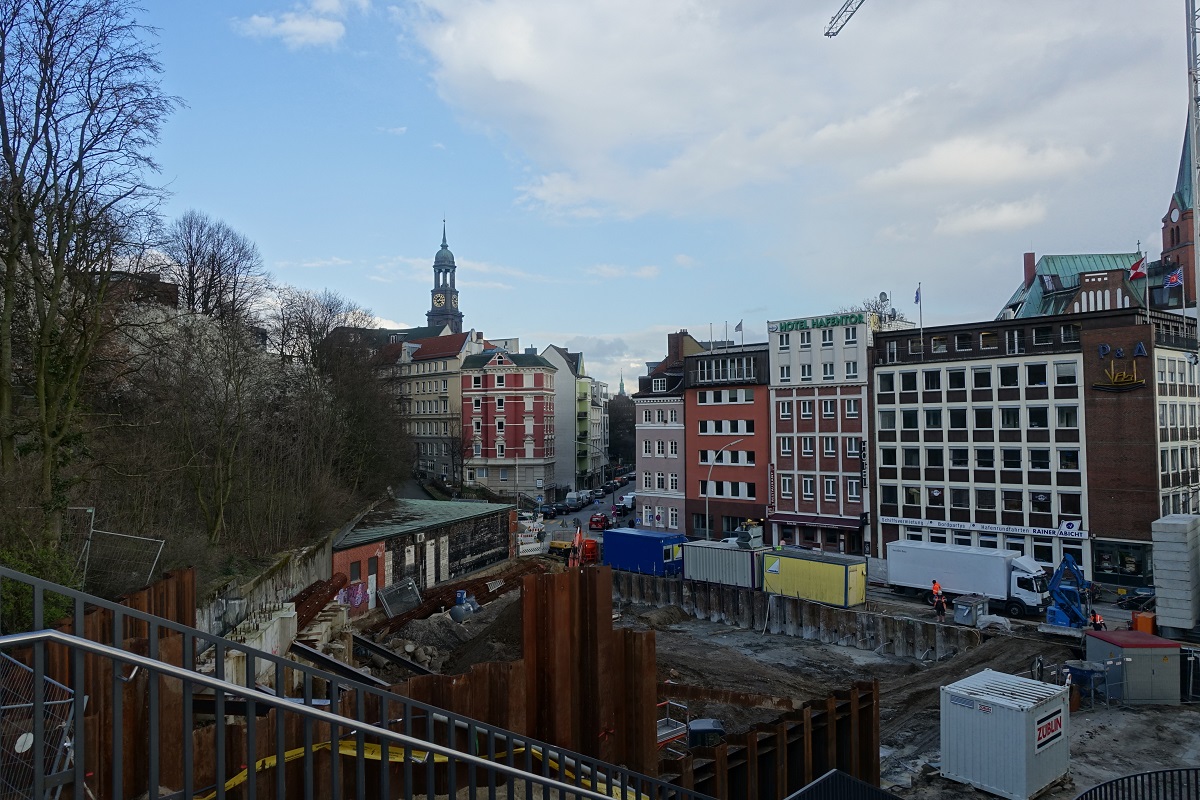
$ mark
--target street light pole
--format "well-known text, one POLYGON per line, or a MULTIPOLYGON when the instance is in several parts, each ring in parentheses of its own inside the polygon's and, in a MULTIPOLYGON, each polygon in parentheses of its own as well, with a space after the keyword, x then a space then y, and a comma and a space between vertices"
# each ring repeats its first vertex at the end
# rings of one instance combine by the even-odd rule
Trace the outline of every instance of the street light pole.
POLYGON ((709 513, 709 501, 711 494, 711 479, 712 471, 718 457, 728 448, 743 441, 745 438, 739 438, 728 443, 723 446, 714 453, 710 461, 710 465, 706 479, 705 498, 705 512, 706 538, 710 540, 712 539, 711 519, 709 513))

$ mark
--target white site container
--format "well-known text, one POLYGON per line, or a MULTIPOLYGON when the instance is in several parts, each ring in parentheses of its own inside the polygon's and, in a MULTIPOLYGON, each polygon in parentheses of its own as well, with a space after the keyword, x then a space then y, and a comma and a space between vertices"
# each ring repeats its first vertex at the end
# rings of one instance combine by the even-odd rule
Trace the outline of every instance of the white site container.
POLYGON ((989 670, 984 671, 941 688, 941 774, 947 778, 1011 800, 1028 800, 1067 773, 1069 766, 1069 688, 989 670))

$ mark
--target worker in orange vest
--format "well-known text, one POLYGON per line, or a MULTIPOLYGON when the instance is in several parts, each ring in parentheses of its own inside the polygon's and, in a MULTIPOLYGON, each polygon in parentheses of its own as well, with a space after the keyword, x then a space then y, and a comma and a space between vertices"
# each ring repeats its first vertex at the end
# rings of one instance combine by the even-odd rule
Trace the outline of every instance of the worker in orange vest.
POLYGON ((942 593, 942 588, 939 582, 935 578, 932 582, 932 593, 934 597, 940 596, 942 593))
POLYGON ((1105 629, 1105 625, 1103 617, 1094 608, 1090 615, 1090 622, 1093 630, 1098 631, 1105 629))

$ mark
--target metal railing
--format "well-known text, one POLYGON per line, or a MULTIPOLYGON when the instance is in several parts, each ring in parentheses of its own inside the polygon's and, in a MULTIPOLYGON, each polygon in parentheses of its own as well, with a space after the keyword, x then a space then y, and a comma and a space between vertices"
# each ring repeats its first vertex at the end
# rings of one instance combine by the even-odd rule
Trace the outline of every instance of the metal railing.
POLYGON ((1197 800, 1200 796, 1200 768, 1181 768, 1128 775, 1095 786, 1076 796, 1076 800, 1197 800))
MULTIPOLYGON (((560 755, 515 737, 498 738, 493 730, 467 723, 457 726, 441 714, 415 721, 410 715, 376 724, 351 719, 313 706, 311 695, 289 698, 246 687, 57 631, 43 630, 0 637, 0 651, 18 652, 32 660, 33 694, 31 701, 33 728, 29 746, 33 764, 45 763, 45 706, 51 701, 43 690, 49 645, 62 646, 80 663, 86 654, 109 662, 113 669, 114 726, 118 732, 125 669, 145 670, 150 699, 144 710, 154 729, 162 713, 160 679, 179 684, 186 699, 198 690, 210 690, 215 700, 216 780, 212 786, 196 786, 195 760, 190 742, 191 704, 183 703, 182 733, 188 734, 182 752, 182 788, 171 796, 186 798, 222 798, 238 789, 247 798, 256 798, 261 776, 272 773, 274 792, 263 791, 278 799, 289 797, 289 776, 294 784, 297 770, 281 766, 302 759, 299 771, 304 797, 343 797, 348 789, 356 798, 377 797, 432 798, 436 795, 454 797, 462 789, 472 797, 543 797, 609 800, 613 797, 654 798, 673 796, 633 775, 615 776, 583 771, 577 764, 559 760, 560 755), (258 752, 238 753, 246 766, 228 777, 225 736, 229 716, 245 716, 246 742, 256 742, 255 724, 263 709, 275 710, 276 731, 271 755, 262 758, 258 752), (414 727, 431 727, 439 723, 452 733, 458 748, 413 736, 414 727), (301 720, 303 745, 289 749, 284 737, 289 717, 301 720), (329 741, 318 741, 318 725, 328 726, 329 741), (353 772, 342 764, 343 758, 354 758, 353 772), (368 761, 374 762, 372 780, 368 783, 368 761)), ((75 799, 87 796, 81 757, 74 757, 59 771, 32 770, 28 796, 40 798, 69 786, 75 799)), ((159 730, 152 730, 149 740, 149 798, 160 798, 159 730)), ((87 726, 75 725, 74 754, 88 751, 87 726)), ((124 772, 123 753, 119 746, 113 754, 113 783, 124 772)), ((81 669, 74 676, 76 698, 82 698, 83 682, 81 669)))
MULTIPOLYGON (((14 637, 52 635, 55 641, 65 640, 71 648, 69 688, 75 691, 75 719, 82 720, 85 700, 85 656, 86 652, 120 653, 127 637, 145 638, 149 661, 166 669, 159 661, 161 638, 177 633, 182 664, 191 685, 205 685, 201 679, 237 685, 239 692, 256 691, 260 674, 269 674, 289 711, 301 700, 308 705, 315 698, 327 700, 335 711, 343 701, 355 704, 354 717, 338 716, 339 727, 349 729, 388 720, 403 720, 403 735, 417 737, 426 750, 436 746, 453 749, 462 742, 462 731, 469 731, 483 742, 471 741, 472 752, 520 751, 540 754, 542 775, 550 775, 551 765, 569 765, 575 781, 591 780, 588 776, 602 776, 614 786, 628 786, 640 796, 666 800, 708 800, 706 796, 552 744, 526 737, 410 698, 169 620, 142 612, 0 566, 0 596, 15 592, 28 592, 29 627, 0 638, 0 651, 13 646, 14 637), (111 643, 93 643, 80 636, 46 632, 47 595, 57 595, 70 602, 69 618, 77 635, 86 630, 88 607, 111 613, 111 643), (226 660, 233 653, 245 660, 239 675, 225 675, 226 660), (196 665, 200 653, 212 660, 212 676, 202 676, 196 665), (287 686, 298 686, 294 699, 282 697, 287 686), (367 708, 373 709, 374 723, 367 719, 367 708), (107 648, 96 652, 90 645, 107 648)), ((114 730, 121 730, 123 709, 119 700, 126 680, 115 668, 111 687, 114 730)), ((224 775, 226 742, 224 725, 217 725, 215 747, 218 775, 224 775)), ((148 760, 149 787, 158 786, 159 766, 157 750, 151 749, 148 760)), ((35 686, 47 670, 43 646, 34 650, 35 686)), ((122 769, 111 771, 112 797, 125 797, 122 769)), ((76 797, 82 798, 83 766, 80 758, 73 768, 76 797)), ((148 715, 148 741, 159 741, 158 714, 148 715)), ((193 722, 192 703, 183 703, 183 730, 190 730, 193 722)), ((113 737, 112 762, 122 764, 122 737, 113 737)), ((214 696, 216 719, 224 717, 226 692, 214 696)), ((285 770, 276 770, 276 798, 283 799, 285 770)), ((254 741, 254 714, 246 713, 246 739, 254 741)), ((149 704, 157 705, 158 681, 149 681, 149 704)), ((280 720, 275 731, 278 746, 282 746, 284 727, 280 720)), ((183 747, 184 758, 191 764, 192 749, 183 747)), ((217 787, 215 798, 224 800, 224 787, 217 787)), ((318 789, 314 796, 341 796, 318 789)), ((247 796, 253 800, 254 792, 250 781, 247 796)), ((189 685, 185 683, 183 697, 190 697, 189 685)), ((362 778, 363 762, 360 756, 357 768, 362 778)), ((313 745, 306 734, 306 747, 313 745)))

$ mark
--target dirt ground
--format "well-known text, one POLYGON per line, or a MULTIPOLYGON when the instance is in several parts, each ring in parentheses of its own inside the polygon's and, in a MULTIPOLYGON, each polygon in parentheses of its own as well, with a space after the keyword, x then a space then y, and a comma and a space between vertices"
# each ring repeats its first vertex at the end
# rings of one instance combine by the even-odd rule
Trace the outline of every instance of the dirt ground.
MULTIPOLYGON (((902 798, 948 800, 975 792, 936 774, 940 757, 939 687, 987 668, 1027 676, 1036 655, 1050 666, 1078 656, 1068 646, 1032 631, 987 635, 981 646, 939 662, 925 662, 757 632, 691 618, 678 609, 624 608, 616 626, 656 630, 659 680, 802 700, 821 698, 858 680, 880 679, 882 785, 902 798)), ((1041 798, 1065 800, 1098 783, 1133 772, 1200 764, 1200 706, 1091 708, 1085 707, 1070 716, 1071 774, 1041 798)), ((443 615, 413 623, 399 632, 399 638, 438 650, 440 670, 452 675, 482 661, 515 659, 521 655, 519 591, 490 603, 461 626, 443 615)), ((691 716, 719 718, 733 734, 775 719, 777 711, 692 702, 691 716)))

